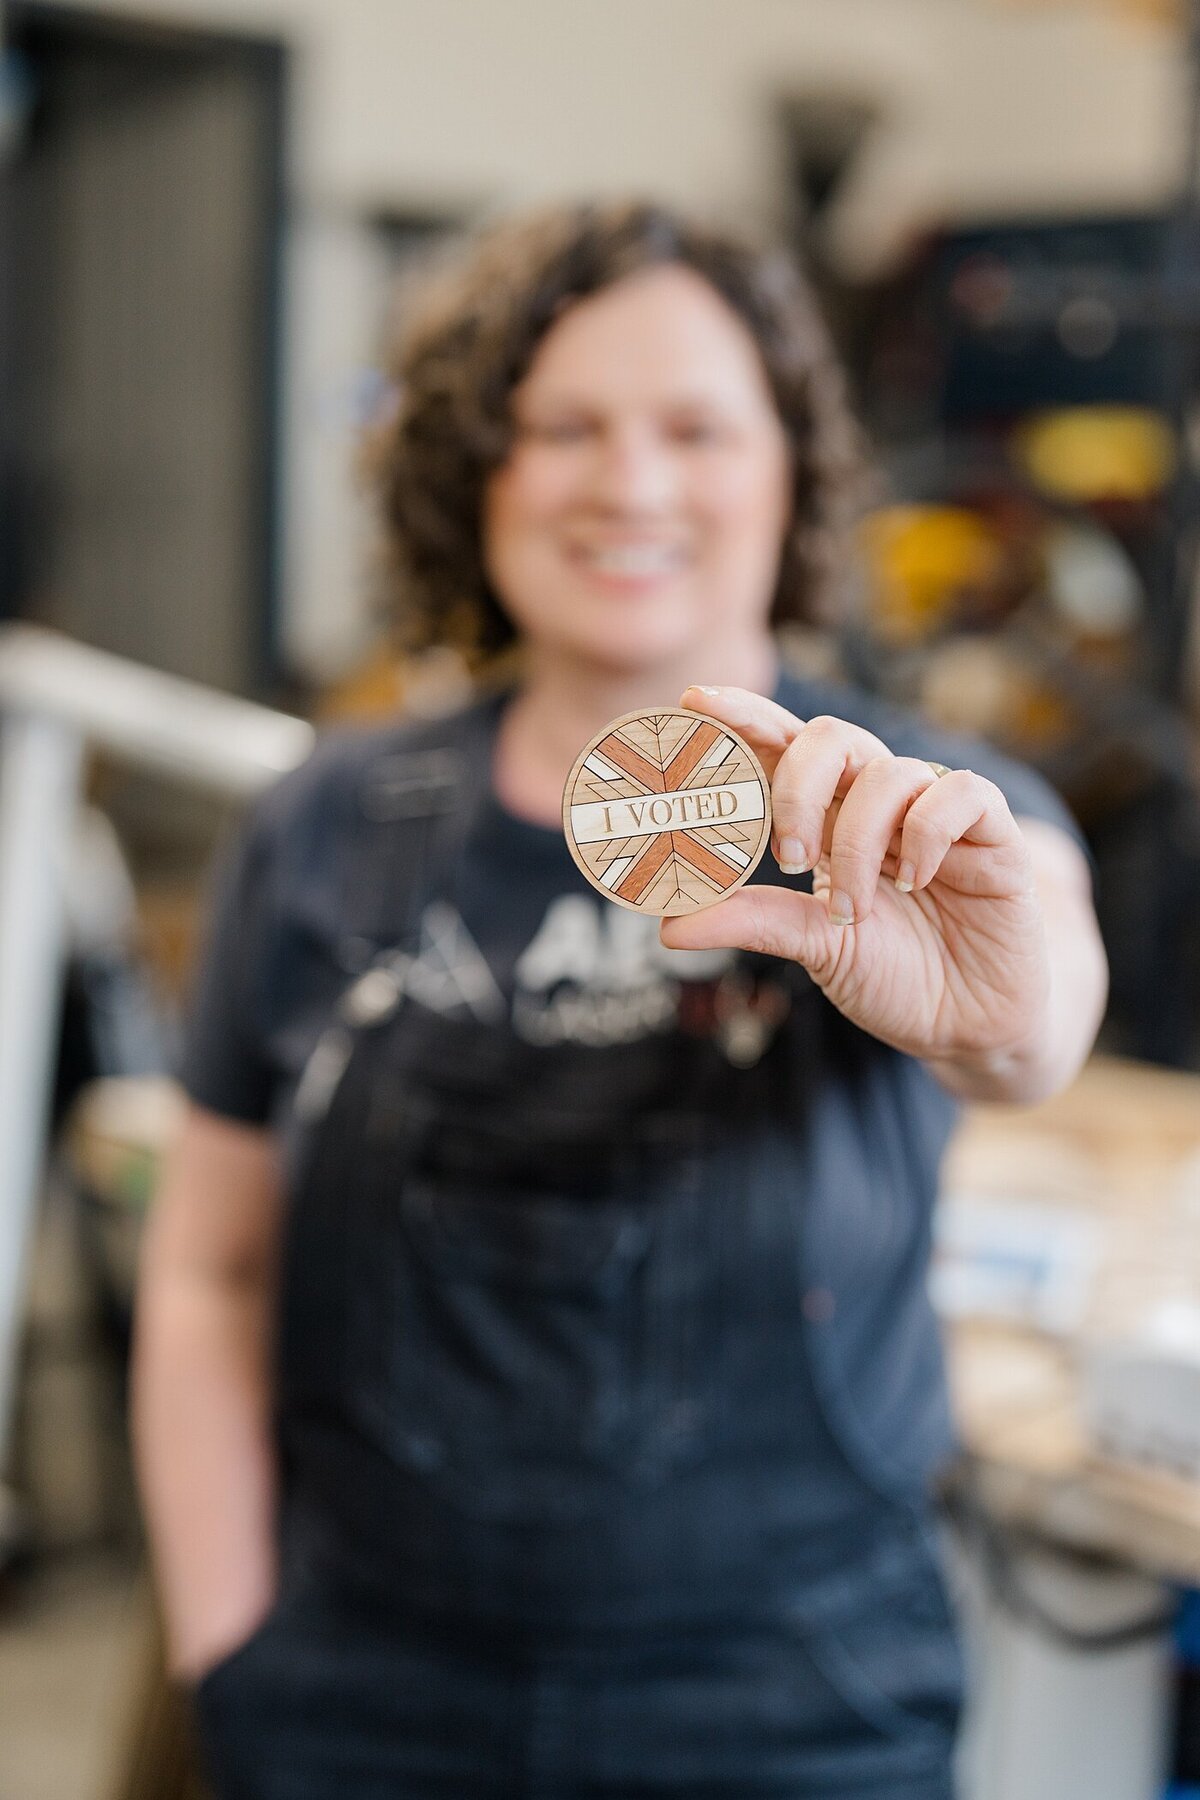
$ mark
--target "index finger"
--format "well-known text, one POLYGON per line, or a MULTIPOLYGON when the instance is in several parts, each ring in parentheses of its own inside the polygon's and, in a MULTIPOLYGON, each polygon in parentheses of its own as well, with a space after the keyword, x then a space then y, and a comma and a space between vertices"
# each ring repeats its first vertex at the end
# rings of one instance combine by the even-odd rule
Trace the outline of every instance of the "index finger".
POLYGON ((737 731, 758 757, 769 779, 773 780, 777 764, 788 747, 803 729, 805 722, 774 701, 751 691, 737 687, 711 687, 689 686, 680 697, 680 707, 708 714, 737 731))

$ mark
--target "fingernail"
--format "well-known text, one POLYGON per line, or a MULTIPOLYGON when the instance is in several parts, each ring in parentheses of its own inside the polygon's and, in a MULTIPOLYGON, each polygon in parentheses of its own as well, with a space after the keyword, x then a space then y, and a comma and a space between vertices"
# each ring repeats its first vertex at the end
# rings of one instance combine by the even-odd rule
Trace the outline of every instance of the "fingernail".
POLYGON ((846 926, 854 923, 854 912, 852 903, 848 895, 838 890, 831 890, 829 900, 829 917, 832 924, 846 926))
POLYGON ((915 865, 910 861, 905 860, 900 863, 895 880, 895 884, 898 891, 906 893, 912 891, 915 878, 915 865))
POLYGON ((805 873, 812 867, 806 847, 802 840, 792 837, 785 837, 780 840, 777 862, 782 873, 793 875, 805 873))
POLYGON ((713 686, 700 686, 696 691, 700 692, 713 697, 720 696, 721 688, 713 686))

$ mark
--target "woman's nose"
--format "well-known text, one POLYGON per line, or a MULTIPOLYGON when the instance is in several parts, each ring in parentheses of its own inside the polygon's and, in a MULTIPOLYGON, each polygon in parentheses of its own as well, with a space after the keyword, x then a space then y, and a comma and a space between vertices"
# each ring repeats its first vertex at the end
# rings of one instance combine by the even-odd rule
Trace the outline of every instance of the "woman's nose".
POLYGON ((613 427, 602 439, 594 472, 593 494, 598 503, 612 510, 635 513, 657 512, 670 505, 677 495, 677 471, 670 450, 657 434, 644 427, 613 427))

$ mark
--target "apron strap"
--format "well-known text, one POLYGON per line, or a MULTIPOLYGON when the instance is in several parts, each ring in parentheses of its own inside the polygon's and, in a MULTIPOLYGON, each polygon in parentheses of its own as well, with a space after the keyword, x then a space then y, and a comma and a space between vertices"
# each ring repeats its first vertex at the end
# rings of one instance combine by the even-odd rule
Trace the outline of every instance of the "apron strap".
POLYGON ((292 1105, 296 1119, 311 1125, 326 1114, 349 1060, 357 1034, 390 1018, 404 998, 404 972, 416 951, 422 913, 453 875, 490 788, 492 745, 508 689, 485 696, 468 709, 414 729, 412 743, 378 758, 368 768, 359 787, 359 808, 370 825, 361 835, 360 868, 354 873, 365 897, 364 916, 379 940, 391 940, 341 993, 302 1074, 292 1105), (395 938, 396 918, 402 919, 399 939, 395 938))
POLYGON ((391 935, 398 949, 413 944, 423 910, 457 866, 490 787, 492 750, 500 714, 508 695, 507 690, 488 695, 464 711, 416 728, 413 744, 387 753, 371 764, 360 783, 359 804, 363 816, 379 829, 363 833, 361 878, 365 884, 377 937, 383 942, 391 935), (396 917, 403 920, 399 941, 394 939, 396 917))

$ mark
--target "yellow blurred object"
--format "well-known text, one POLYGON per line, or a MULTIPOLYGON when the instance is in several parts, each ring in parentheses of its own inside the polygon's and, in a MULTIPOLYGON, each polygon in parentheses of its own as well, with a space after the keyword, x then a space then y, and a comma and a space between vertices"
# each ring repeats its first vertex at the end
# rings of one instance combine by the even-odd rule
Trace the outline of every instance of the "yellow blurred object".
POLYGON ((384 641, 373 646, 367 657, 324 694, 316 711, 317 721, 323 725, 346 721, 370 721, 398 714, 402 708, 406 693, 408 670, 405 660, 384 641))
POLYGON ((923 505, 885 507, 867 517, 861 529, 872 579, 875 621, 882 634, 894 640, 917 640, 939 625, 965 593, 987 587, 999 577, 1004 561, 1003 543, 994 528, 978 514, 963 507, 923 505))
POLYGON ((96 1198, 111 1206, 141 1214, 149 1203, 163 1152, 182 1121, 187 1101, 181 1087, 168 1077, 97 1078, 82 1089, 68 1117, 66 1137, 72 1168, 96 1198))
POLYGON ((137 949, 159 989, 178 1007, 185 1003, 203 917, 203 895, 194 879, 142 881, 139 885, 137 899, 137 949))
POLYGON ((920 707, 931 719, 946 729, 975 732, 1020 749, 1044 749, 1064 739, 1076 723, 1065 700, 1000 644, 987 638, 965 637, 939 646, 930 655, 920 683, 920 707))
POLYGON ((435 716, 468 702, 473 692, 473 678, 465 659, 450 646, 433 646, 413 656, 405 656, 386 643, 378 644, 364 661, 324 695, 317 710, 317 720, 322 726, 342 722, 371 722, 408 716, 435 716))
MULTIPOLYGON (((1073 0, 1073 4, 1080 10, 1098 11, 1126 19, 1173 26, 1181 26, 1186 20, 1186 0, 1073 0)), ((1065 0, 996 0, 1001 7, 1010 10, 1022 10, 1030 12, 1061 10, 1065 0)))
POLYGON ((1175 440, 1166 419, 1151 409, 1131 407, 1083 407, 1041 412, 1028 420, 1013 434, 1017 460, 1040 489, 1057 497, 1082 502, 1109 500, 1140 501, 1156 495, 1169 480, 1175 465, 1175 440))

